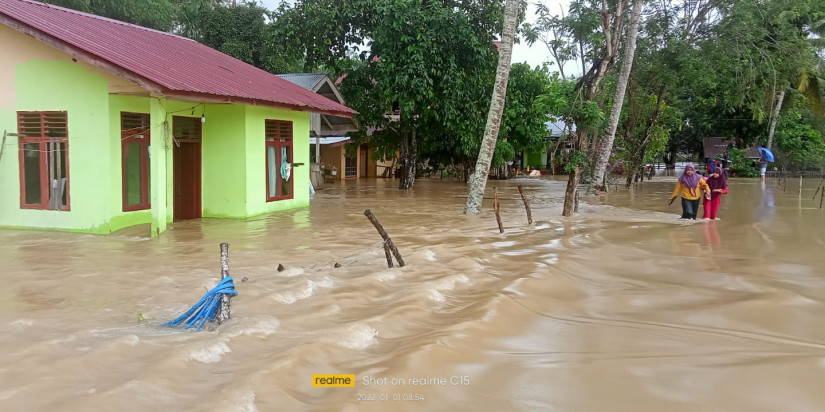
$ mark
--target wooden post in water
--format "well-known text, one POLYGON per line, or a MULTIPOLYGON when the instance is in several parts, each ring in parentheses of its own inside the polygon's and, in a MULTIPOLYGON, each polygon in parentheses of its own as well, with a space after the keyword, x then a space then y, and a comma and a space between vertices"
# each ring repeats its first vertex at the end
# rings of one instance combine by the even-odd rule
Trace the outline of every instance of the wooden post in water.
POLYGON ((825 187, 824 185, 822 192, 821 190, 820 199, 820 203, 819 208, 822 209, 823 204, 823 200, 825 200, 825 187))
POLYGON ((518 190, 525 206, 528 220, 528 225, 533 223, 532 222, 532 216, 531 211, 528 200, 527 199, 523 191, 522 185, 518 185, 518 190))
MULTIPOLYGON (((224 294, 221 299, 221 305, 220 310, 217 316, 217 322, 220 324, 230 319, 230 295, 224 294)), ((220 243, 221 261, 221 280, 222 280, 229 276, 228 259, 228 243, 220 243)))
POLYGON ((798 189, 799 195, 800 200, 802 196, 803 182, 803 178, 801 174, 800 173, 799 180, 799 191, 798 189))
POLYGON ((383 250, 384 248, 386 258, 387 260, 388 268, 393 268, 394 264, 393 263, 391 252, 388 243, 385 242, 383 245, 383 250))
POLYGON ((368 208, 364 213, 364 214, 370 221, 377 230, 385 242, 386 247, 390 250, 395 257, 398 262, 400 267, 404 267, 405 264, 401 255, 391 238, 388 235, 381 224, 368 208))
POLYGON ((494 211, 500 233, 504 232, 502 221, 500 215, 499 210, 498 191, 496 186, 494 189, 494 211))

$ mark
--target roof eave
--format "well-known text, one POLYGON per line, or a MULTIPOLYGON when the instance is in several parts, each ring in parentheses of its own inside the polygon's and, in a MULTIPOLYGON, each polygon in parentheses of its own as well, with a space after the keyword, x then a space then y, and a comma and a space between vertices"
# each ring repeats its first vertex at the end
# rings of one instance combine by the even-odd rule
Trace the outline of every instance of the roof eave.
POLYGON ((174 97, 190 99, 196 99, 200 101, 215 103, 222 103, 243 104, 284 109, 303 112, 327 114, 347 118, 351 118, 358 113, 354 111, 350 112, 335 110, 327 110, 309 106, 297 105, 287 104, 289 103, 274 102, 265 100, 222 95, 216 95, 207 93, 187 91, 175 90, 165 88, 160 92, 167 97, 174 97))
POLYGON ((230 96, 216 95, 207 93, 173 90, 136 74, 128 69, 117 65, 101 57, 80 48, 4 14, 0 13, 0 22, 18 31, 68 54, 73 57, 120 77, 133 82, 151 93, 172 97, 198 98, 198 100, 221 103, 237 103, 279 108, 304 112, 313 112, 351 118, 358 113, 354 111, 328 110, 313 107, 230 96))
POLYGON ((133 82, 150 92, 155 93, 160 93, 162 88, 159 84, 147 79, 132 72, 127 69, 111 63, 107 60, 37 29, 15 19, 7 15, 0 14, 0 23, 4 24, 22 33, 30 36, 37 40, 42 42, 96 67, 133 82))

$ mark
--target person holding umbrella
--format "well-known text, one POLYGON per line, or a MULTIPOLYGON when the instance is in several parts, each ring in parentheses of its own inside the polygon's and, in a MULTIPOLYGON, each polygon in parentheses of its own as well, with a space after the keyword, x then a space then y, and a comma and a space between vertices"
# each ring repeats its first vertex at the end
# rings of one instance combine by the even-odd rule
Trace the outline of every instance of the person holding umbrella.
POLYGON ((765 182, 766 176, 767 166, 769 162, 774 162, 774 156, 772 152, 767 148, 763 147, 759 147, 758 150, 761 156, 759 161, 760 167, 761 180, 765 182))
POLYGON ((706 197, 710 198, 711 194, 710 190, 704 178, 697 174, 693 164, 687 164, 683 173, 680 177, 674 190, 670 198, 669 206, 679 194, 682 198, 682 219, 696 219, 701 196, 703 191, 706 197))

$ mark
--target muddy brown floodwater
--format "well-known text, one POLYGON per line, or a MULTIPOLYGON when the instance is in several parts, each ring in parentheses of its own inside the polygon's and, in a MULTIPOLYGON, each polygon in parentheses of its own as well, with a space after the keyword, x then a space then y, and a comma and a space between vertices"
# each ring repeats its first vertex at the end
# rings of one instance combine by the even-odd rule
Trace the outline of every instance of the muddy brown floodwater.
POLYGON ((144 238, 145 228, 133 228, 108 236, 30 231, 0 230, 0 411, 407 411, 825 411, 825 214, 811 198, 818 181, 807 181, 801 201, 794 184, 785 191, 773 181, 732 180, 717 222, 679 222, 679 202, 666 206, 673 183, 649 181, 630 192, 623 190, 603 198, 583 198, 580 216, 560 217, 564 182, 543 178, 488 183, 500 188, 505 233, 499 235, 488 199, 482 216, 462 216, 466 187, 451 180, 420 179, 411 193, 394 189, 395 181, 366 180, 331 186, 316 195, 309 208, 244 221, 211 220, 178 222, 157 240, 144 238), (197 333, 158 326, 182 312, 218 282, 220 242, 230 242, 230 269, 240 295, 232 300, 232 320, 215 330, 197 333), (397 244, 408 267, 387 269, 378 234, 362 213, 371 208, 397 244), (356 388, 312 387, 312 374, 356 374, 356 388), (534 225, 528 228, 516 184, 532 198, 534 225))

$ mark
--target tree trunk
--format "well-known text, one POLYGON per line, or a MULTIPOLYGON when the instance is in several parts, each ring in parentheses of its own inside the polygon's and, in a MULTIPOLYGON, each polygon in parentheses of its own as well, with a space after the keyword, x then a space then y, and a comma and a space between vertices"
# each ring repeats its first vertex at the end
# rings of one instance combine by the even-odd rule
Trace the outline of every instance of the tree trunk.
POLYGON ((418 150, 415 130, 411 134, 403 133, 399 150, 401 159, 401 172, 399 184, 399 189, 412 189, 416 176, 416 171, 418 155, 418 150))
POLYGON ((610 155, 612 151, 616 132, 623 104, 625 93, 630 75, 636 47, 636 42, 643 0, 634 0, 630 25, 627 36, 626 46, 622 69, 620 75, 614 97, 613 104, 606 133, 601 142, 602 144, 601 151, 597 160, 594 178, 594 190, 603 190, 606 172, 606 168, 610 155))
POLYGON ((581 165, 576 165, 575 169, 571 172, 570 172, 567 186, 565 194, 565 199, 563 209, 563 216, 570 216, 574 210, 575 204, 575 194, 577 190, 579 178, 581 171, 581 165))
POLYGON ((505 102, 506 92, 511 64, 512 49, 519 11, 519 0, 506 0, 504 22, 495 85, 488 114, 484 135, 474 173, 471 179, 469 193, 465 209, 465 214, 480 214, 481 205, 492 158, 499 132, 502 114, 505 102))
POLYGON ((783 89, 780 93, 775 107, 773 111, 770 125, 767 146, 768 149, 772 149, 773 140, 775 129, 779 114, 784 98, 785 90, 783 89))

